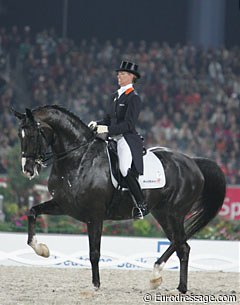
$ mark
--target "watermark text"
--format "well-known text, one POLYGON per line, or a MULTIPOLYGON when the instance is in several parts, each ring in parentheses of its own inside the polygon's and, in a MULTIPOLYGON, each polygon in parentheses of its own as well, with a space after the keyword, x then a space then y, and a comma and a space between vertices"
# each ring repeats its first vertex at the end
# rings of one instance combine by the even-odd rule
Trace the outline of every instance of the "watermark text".
POLYGON ((160 303, 179 303, 183 302, 188 303, 192 302, 193 303, 200 303, 205 304, 217 302, 215 303, 232 303, 237 302, 237 296, 233 294, 234 295, 204 295, 198 294, 200 295, 188 294, 178 294, 170 295, 158 293, 146 293, 143 297, 144 304, 145 303, 153 302, 160 303))

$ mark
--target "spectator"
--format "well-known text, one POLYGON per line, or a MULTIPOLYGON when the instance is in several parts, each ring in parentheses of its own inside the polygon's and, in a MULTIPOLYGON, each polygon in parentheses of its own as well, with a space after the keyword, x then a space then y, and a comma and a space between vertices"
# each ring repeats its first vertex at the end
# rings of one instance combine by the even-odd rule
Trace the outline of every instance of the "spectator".
MULTIPOLYGON (((10 68, 15 69, 19 59, 22 66, 22 78, 26 80, 26 87, 31 96, 31 105, 25 105, 33 108, 40 105, 49 104, 60 104, 74 111, 86 122, 103 115, 102 110, 106 108, 109 94, 114 90, 116 84, 103 77, 115 68, 122 59, 130 59, 139 63, 142 72, 141 95, 143 102, 143 110, 140 116, 139 131, 148 130, 145 135, 145 145, 150 146, 161 145, 182 151, 191 155, 200 155, 213 159, 219 163, 224 169, 228 183, 240 183, 240 118, 239 114, 240 104, 240 57, 239 47, 228 49, 205 50, 189 45, 184 46, 178 45, 171 47, 166 43, 153 42, 149 44, 145 41, 124 43, 120 38, 115 43, 108 41, 101 43, 94 38, 90 41, 83 40, 78 44, 71 40, 59 38, 53 29, 46 30, 34 35, 30 27, 24 28, 22 32, 14 26, 9 32, 5 28, 0 28, 0 62, 6 62, 6 57, 10 55, 12 63, 10 68)), ((4 93, 0 94, 0 128, 12 136, 1 136, 1 142, 5 151, 16 142, 16 132, 9 132, 14 129, 13 120, 7 108, 15 102, 15 86, 11 78, 5 89, 4 93)), ((3 152, 2 163, 7 154, 3 152)))

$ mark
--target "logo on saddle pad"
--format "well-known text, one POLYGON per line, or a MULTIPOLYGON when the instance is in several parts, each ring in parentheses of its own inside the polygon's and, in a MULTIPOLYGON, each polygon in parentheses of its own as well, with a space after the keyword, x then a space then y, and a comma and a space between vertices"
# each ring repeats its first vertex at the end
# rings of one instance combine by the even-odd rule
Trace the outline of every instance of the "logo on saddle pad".
MULTIPOLYGON (((164 169, 162 163, 158 158, 151 150, 152 149, 148 149, 146 154, 143 157, 144 174, 139 176, 139 182, 142 189, 153 189, 160 188, 164 187, 166 183, 166 179, 164 169)), ((108 154, 110 167, 112 183, 115 188, 117 188, 119 184, 113 174, 110 160, 109 153, 108 154)))

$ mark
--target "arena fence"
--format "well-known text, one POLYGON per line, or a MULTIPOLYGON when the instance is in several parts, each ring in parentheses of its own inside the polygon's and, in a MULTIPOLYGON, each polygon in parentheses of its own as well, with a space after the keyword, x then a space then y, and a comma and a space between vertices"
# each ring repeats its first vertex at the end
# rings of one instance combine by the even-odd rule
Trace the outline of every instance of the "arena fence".
MULTIPOLYGON (((47 244, 50 250, 50 258, 44 258, 37 256, 30 247, 26 245, 27 235, 20 233, 0 233, 0 242, 1 246, 0 255, 0 265, 24 266, 40 266, 64 268, 90 268, 89 256, 88 237, 85 235, 65 235, 37 234, 38 241, 47 244)), ((115 237, 111 237, 103 236, 102 240, 100 268, 139 269, 152 269, 154 261, 162 254, 169 245, 169 241, 165 239, 149 238, 115 237)), ((189 269, 193 271, 211 271, 240 272, 240 242, 236 241, 193 240, 189 241, 191 249, 189 265, 189 269)), ((179 262, 175 253, 166 264, 166 269, 179 270, 179 262)))

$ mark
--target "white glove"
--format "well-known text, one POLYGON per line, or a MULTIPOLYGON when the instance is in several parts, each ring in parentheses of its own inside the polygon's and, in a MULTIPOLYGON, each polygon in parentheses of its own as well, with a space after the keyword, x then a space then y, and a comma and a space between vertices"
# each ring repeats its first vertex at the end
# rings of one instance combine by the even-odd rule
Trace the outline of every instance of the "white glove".
POLYGON ((104 133, 108 133, 108 126, 104 125, 97 125, 97 133, 99 134, 104 133))
POLYGON ((88 127, 92 130, 94 130, 97 126, 97 122, 95 121, 91 121, 88 125, 88 127))

